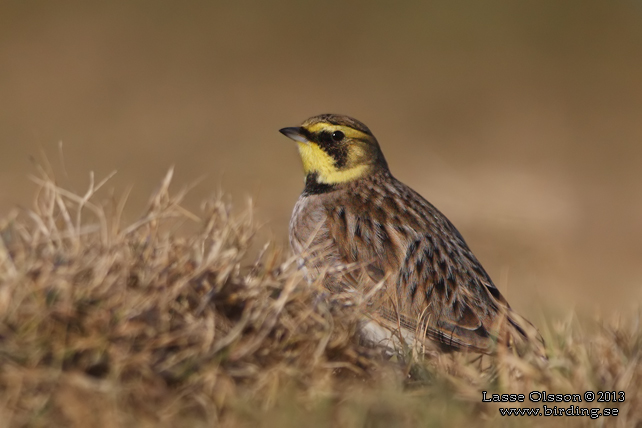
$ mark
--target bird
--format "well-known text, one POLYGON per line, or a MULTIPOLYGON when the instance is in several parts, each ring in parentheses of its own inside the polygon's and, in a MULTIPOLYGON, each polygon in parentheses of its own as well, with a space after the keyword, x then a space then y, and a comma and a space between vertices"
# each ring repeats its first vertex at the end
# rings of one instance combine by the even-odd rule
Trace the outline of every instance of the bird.
POLYGON ((521 350, 530 349, 545 358, 544 342, 537 329, 512 309, 459 232, 447 217, 418 193, 392 175, 377 139, 366 125, 352 117, 336 114, 323 114, 306 119, 300 126, 282 128, 280 132, 297 143, 305 177, 303 190, 295 204, 289 225, 290 245, 305 271, 308 282, 320 281, 329 292, 360 292, 369 297, 367 316, 361 326, 362 337, 369 343, 382 346, 388 350, 399 350, 404 345, 419 346, 425 353, 461 351, 488 354, 496 353, 499 348, 521 350))

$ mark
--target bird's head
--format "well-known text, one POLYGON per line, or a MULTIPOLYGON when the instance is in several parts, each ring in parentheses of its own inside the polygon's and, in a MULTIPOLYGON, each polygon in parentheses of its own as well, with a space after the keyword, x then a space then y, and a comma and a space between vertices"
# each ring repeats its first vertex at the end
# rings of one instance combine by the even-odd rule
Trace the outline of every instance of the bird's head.
POLYGON ((314 182, 323 185, 334 185, 357 180, 379 171, 388 169, 387 164, 376 139, 368 128, 362 123, 348 116, 329 114, 324 114, 307 119, 298 127, 282 128, 280 132, 293 140, 297 142, 306 178, 306 183, 314 182))

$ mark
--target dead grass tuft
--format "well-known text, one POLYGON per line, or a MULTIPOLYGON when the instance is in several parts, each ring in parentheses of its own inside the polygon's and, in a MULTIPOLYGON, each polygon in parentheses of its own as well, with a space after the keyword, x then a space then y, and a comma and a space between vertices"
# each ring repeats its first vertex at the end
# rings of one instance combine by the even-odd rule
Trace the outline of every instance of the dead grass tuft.
MULTIPOLYGON (((535 424, 537 417, 498 417, 498 404, 481 403, 481 391, 575 393, 590 391, 625 391, 624 403, 571 403, 589 407, 619 407, 619 416, 607 419, 614 426, 642 425, 642 334, 638 318, 618 324, 601 324, 596 333, 586 334, 576 321, 544 325, 550 359, 548 364, 504 354, 480 360, 460 353, 427 359, 408 356, 385 362, 359 343, 355 335, 361 301, 354 295, 330 295, 306 283, 283 250, 266 243, 255 262, 247 262, 255 228, 250 212, 232 216, 231 207, 220 198, 206 202, 198 217, 180 206, 182 194, 170 195, 171 170, 151 200, 146 214, 130 225, 121 224, 122 201, 99 202, 96 193, 105 182, 93 183, 83 196, 59 187, 44 171, 35 179, 40 187, 32 210, 15 211, 0 221, 0 418, 3 427, 80 426, 339 426, 494 425, 499 423, 535 424), (195 221, 199 231, 187 234, 175 230, 184 221, 195 221)), ((589 417, 556 417, 548 421, 581 426, 595 423, 589 417)), ((542 406, 526 401, 525 407, 542 406)), ((569 403, 548 403, 567 407, 569 403)))

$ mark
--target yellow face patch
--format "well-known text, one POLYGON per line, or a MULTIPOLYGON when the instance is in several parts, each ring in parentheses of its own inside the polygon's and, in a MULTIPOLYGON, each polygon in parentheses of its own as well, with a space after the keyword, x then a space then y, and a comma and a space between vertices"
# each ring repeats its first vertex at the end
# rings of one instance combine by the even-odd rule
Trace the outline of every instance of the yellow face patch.
POLYGON ((311 142, 305 143, 297 142, 305 174, 317 173, 317 181, 321 183, 330 184, 336 184, 351 181, 364 175, 371 166, 365 164, 338 170, 335 165, 335 160, 315 143, 311 142))

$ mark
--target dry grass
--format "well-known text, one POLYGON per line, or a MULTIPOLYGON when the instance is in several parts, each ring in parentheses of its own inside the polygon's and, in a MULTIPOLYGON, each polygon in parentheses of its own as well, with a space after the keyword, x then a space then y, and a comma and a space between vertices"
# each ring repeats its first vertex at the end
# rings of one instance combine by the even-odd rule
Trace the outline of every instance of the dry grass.
MULTIPOLYGON (((78 196, 61 188, 43 171, 36 181, 41 185, 32 210, 17 211, 0 221, 0 426, 5 427, 68 426, 72 427, 155 426, 399 426, 538 425, 542 424, 592 426, 599 422, 614 426, 642 426, 642 332, 638 317, 618 325, 571 321, 540 325, 548 342, 549 363, 533 362, 504 353, 480 362, 468 355, 444 355, 433 359, 407 358, 382 361, 374 351, 360 345, 355 334, 360 305, 359 297, 350 295, 327 296, 306 283, 283 251, 266 243, 255 262, 246 262, 255 229, 250 212, 236 216, 221 198, 205 203, 200 217, 180 208, 181 195, 169 196, 170 171, 153 198, 144 217, 130 225, 121 225, 122 201, 97 202, 100 183, 78 196), (499 417, 497 404, 481 403, 481 392, 518 392, 541 391, 582 394, 586 391, 626 391, 624 403, 573 403, 588 407, 619 407, 619 416, 594 420, 587 417, 499 417), (178 233, 175 227, 185 220, 196 221, 198 232, 178 233)), ((539 405, 525 401, 525 408, 539 405)))

